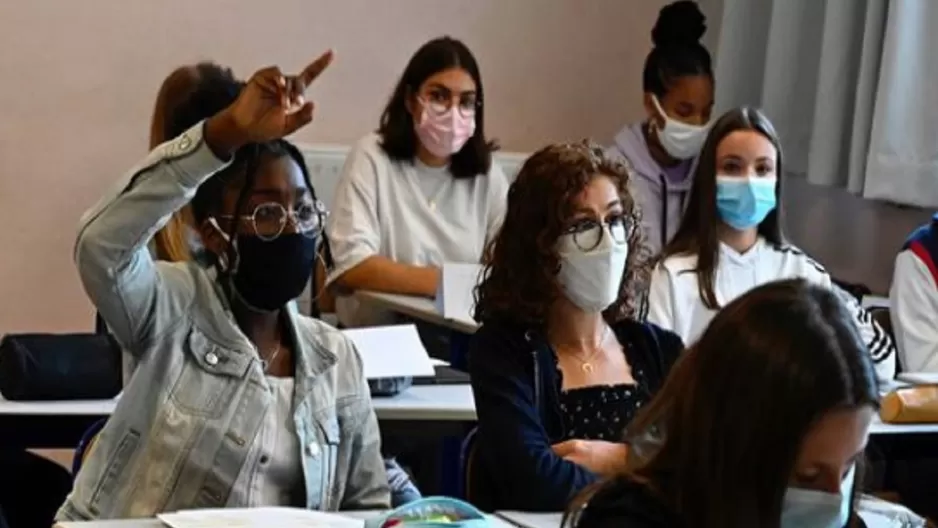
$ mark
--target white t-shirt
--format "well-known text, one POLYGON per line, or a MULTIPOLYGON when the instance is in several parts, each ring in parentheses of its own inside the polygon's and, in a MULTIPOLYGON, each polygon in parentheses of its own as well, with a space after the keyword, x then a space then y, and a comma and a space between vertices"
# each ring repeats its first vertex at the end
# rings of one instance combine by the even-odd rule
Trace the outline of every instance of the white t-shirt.
POLYGON ((910 372, 938 372, 938 285, 927 263, 909 249, 899 253, 896 259, 893 280, 890 292, 890 315, 903 369, 910 372))
MULTIPOLYGON (((800 278, 833 290, 855 315, 861 335, 869 347, 876 369, 878 378, 882 381, 891 380, 895 374, 895 347, 887 334, 850 294, 835 286, 824 268, 800 250, 790 245, 776 247, 760 237, 755 245, 743 255, 721 243, 714 281, 715 296, 719 306, 724 306, 755 287, 777 280, 800 278)), ((696 267, 697 255, 680 255, 667 258, 657 266, 653 274, 649 297, 649 320, 680 335, 687 344, 695 343, 717 312, 705 306, 699 293, 697 276, 692 270, 696 267)))
MULTIPOLYGON (((336 189, 332 211, 327 221, 327 230, 335 263, 327 278, 327 284, 370 257, 379 255, 403 264, 421 266, 442 264, 446 262, 479 263, 488 240, 494 236, 504 216, 509 183, 494 159, 489 174, 471 178, 455 179, 446 167, 428 167, 416 159, 412 163, 392 161, 380 146, 378 134, 370 134, 359 141, 350 152, 336 189)), ((346 326, 364 326, 388 323, 393 320, 392 314, 361 305, 351 296, 339 295, 335 301, 338 320, 346 326)))

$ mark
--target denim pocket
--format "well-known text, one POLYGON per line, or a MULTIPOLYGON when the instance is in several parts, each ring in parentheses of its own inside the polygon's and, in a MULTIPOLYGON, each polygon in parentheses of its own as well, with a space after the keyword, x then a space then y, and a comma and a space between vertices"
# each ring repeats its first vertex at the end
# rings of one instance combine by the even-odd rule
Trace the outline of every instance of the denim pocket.
POLYGON ((218 418, 228 406, 237 388, 240 379, 244 378, 253 359, 245 354, 230 351, 216 345, 197 330, 193 330, 186 343, 179 374, 170 394, 170 399, 182 413, 207 418, 218 418))

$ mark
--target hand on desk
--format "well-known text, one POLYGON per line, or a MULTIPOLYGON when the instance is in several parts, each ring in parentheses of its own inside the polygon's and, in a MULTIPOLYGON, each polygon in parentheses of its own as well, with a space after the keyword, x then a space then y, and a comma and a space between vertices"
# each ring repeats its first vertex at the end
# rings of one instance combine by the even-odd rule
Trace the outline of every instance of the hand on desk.
POLYGON ((602 476, 609 476, 624 471, 628 449, 625 444, 594 440, 573 439, 552 445, 553 452, 568 461, 572 462, 602 476))

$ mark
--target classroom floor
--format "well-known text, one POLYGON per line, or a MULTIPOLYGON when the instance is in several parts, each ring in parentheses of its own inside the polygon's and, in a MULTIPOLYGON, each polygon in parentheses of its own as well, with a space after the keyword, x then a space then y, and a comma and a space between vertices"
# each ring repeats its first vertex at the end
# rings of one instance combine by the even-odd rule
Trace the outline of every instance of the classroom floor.
POLYGON ((788 238, 825 266, 835 278, 849 282, 865 284, 878 294, 887 294, 892 276, 894 258, 905 239, 913 229, 929 220, 934 211, 865 200, 842 190, 817 186, 807 183, 802 177, 792 176, 785 181, 786 188, 783 198, 785 214, 784 223, 788 238))

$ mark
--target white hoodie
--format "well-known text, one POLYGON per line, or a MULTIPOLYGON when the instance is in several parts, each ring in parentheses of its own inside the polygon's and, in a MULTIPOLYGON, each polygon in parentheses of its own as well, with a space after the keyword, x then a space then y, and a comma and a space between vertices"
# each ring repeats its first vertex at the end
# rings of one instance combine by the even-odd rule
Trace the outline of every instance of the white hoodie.
MULTIPOLYGON (((724 306, 753 288, 772 281, 796 278, 801 278, 833 290, 855 316, 861 335, 868 347, 876 369, 877 378, 883 383, 895 377, 895 347, 889 335, 872 318, 853 296, 834 285, 830 276, 822 266, 798 249, 790 245, 774 246, 760 237, 755 245, 743 255, 721 243, 714 281, 715 294, 719 305, 724 306)), ((697 263, 697 255, 679 255, 670 257, 659 263, 653 274, 649 296, 648 320, 676 333, 689 345, 698 339, 717 311, 706 308, 699 293, 697 275, 693 272, 697 263)))

